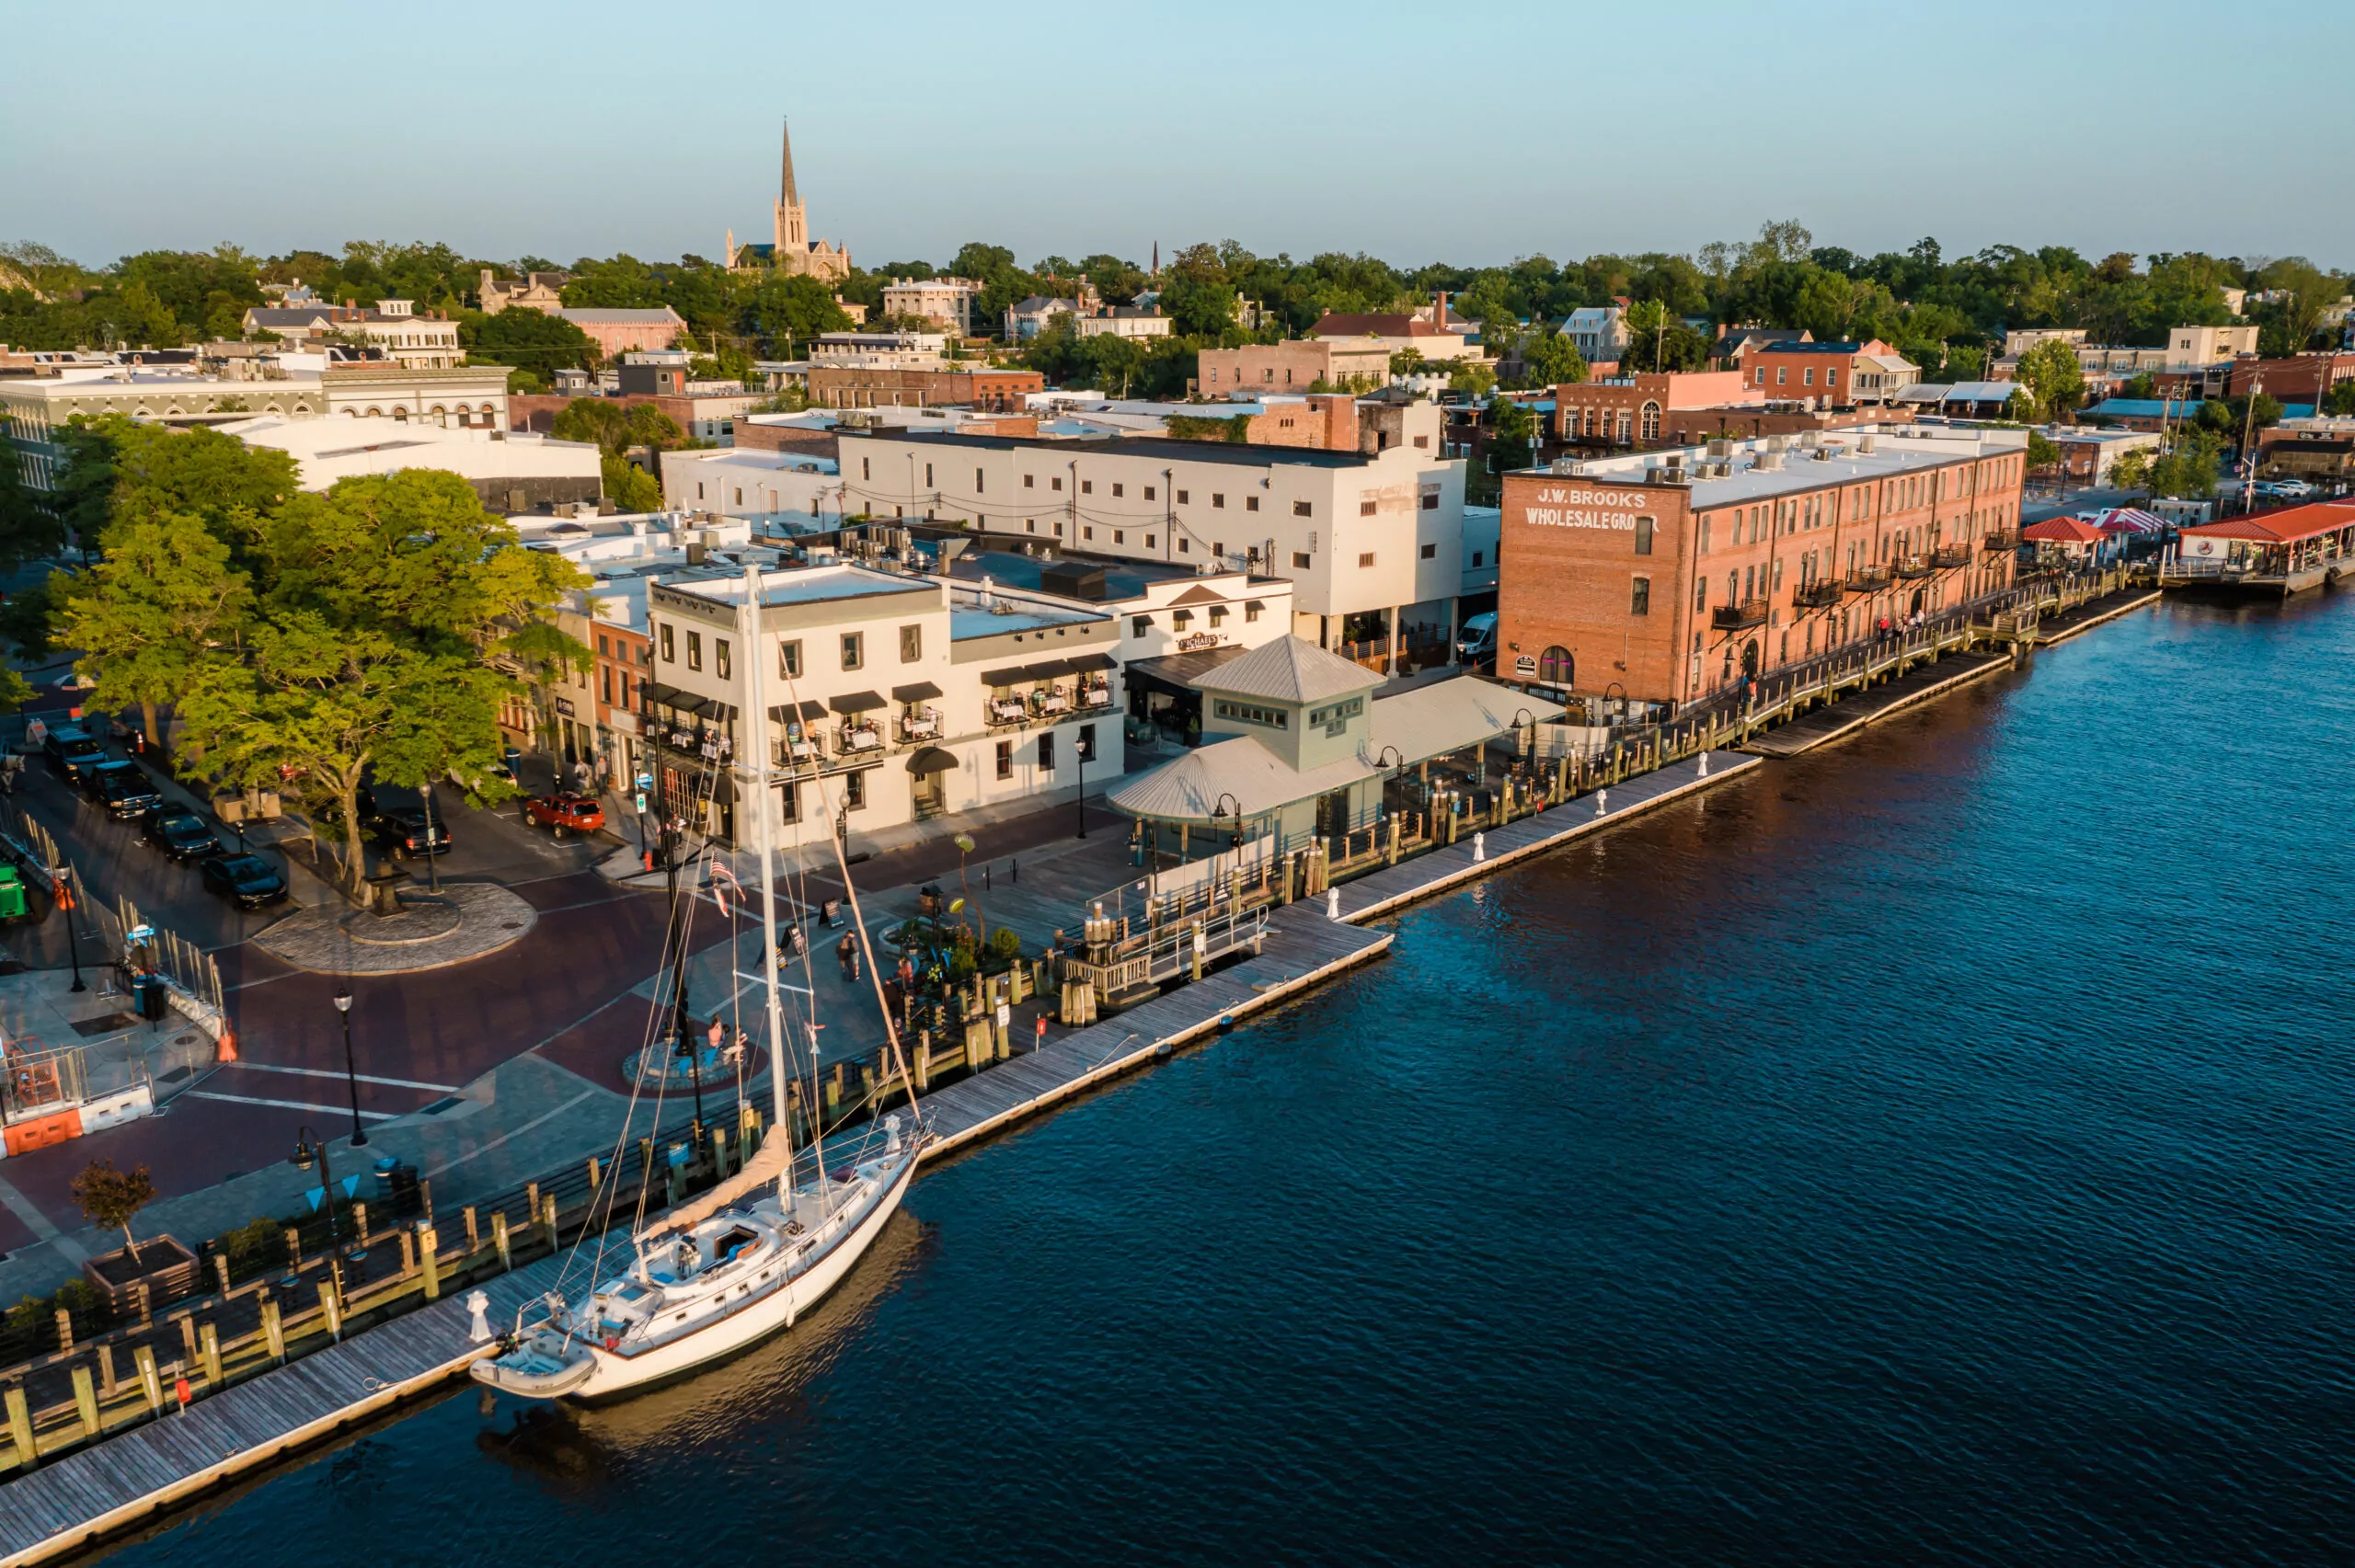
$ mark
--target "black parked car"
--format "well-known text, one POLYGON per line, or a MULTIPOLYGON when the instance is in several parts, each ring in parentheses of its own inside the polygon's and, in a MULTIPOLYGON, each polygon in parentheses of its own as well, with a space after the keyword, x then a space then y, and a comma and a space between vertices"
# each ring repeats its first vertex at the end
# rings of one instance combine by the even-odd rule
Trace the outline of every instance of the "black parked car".
POLYGON ((70 782, 78 782, 83 772, 109 759, 105 746, 85 730, 70 726, 51 730, 44 740, 44 751, 52 769, 70 782))
POLYGON ((166 802, 146 773, 135 763, 125 759, 97 762, 83 772, 80 782, 83 792, 119 819, 139 818, 161 808, 166 802))
POLYGON ((159 810, 147 817, 142 830, 146 841, 180 864, 205 859, 223 853, 223 847, 213 830, 196 815, 184 811, 159 810))
POLYGON ((256 909, 285 899, 289 889, 284 876, 267 860, 258 854, 216 854, 202 863, 201 876, 206 887, 245 909, 256 909))
POLYGON ((366 822, 366 830, 385 853, 396 860, 413 854, 440 854, 447 853, 453 841, 449 829, 437 817, 430 822, 422 806, 393 806, 376 813, 366 822))

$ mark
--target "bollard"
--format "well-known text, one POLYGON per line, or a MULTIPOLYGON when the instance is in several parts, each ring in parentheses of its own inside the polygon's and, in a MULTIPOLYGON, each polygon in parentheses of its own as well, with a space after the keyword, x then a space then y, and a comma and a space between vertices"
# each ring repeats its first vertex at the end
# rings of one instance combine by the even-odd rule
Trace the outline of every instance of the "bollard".
POLYGON ((290 1273, 299 1272, 301 1262, 300 1232, 296 1227, 286 1227, 283 1235, 286 1250, 286 1265, 290 1273))
POLYGON ((38 1455, 29 1405, 22 1386, 11 1386, 5 1392, 6 1413, 20 1470, 29 1471, 37 1466, 38 1455))
POLYGON ((204 1370, 208 1391, 219 1390, 224 1383, 217 1328, 214 1324, 208 1322, 200 1329, 201 1362, 204 1370))
POLYGON ((97 1437, 100 1432, 99 1413, 90 1369, 85 1367, 75 1367, 72 1374, 75 1399, 85 1437, 97 1437))
POLYGON ((405 1229, 396 1233, 401 1260, 401 1277, 406 1278, 415 1274, 418 1268, 417 1254, 411 1232, 405 1229))
POLYGON ((465 1299, 465 1304, 469 1313, 469 1342, 477 1345, 488 1343, 493 1337, 487 1317, 489 1299, 486 1292, 477 1289, 470 1292, 465 1299))
POLYGON ((1707 777, 1709 754, 1706 750, 1699 754, 1697 777, 1707 777))
POLYGON ((232 1290, 229 1259, 225 1253, 215 1253, 213 1259, 219 1294, 225 1298, 232 1290))
POLYGON ((198 1357, 198 1343, 197 1329, 192 1316, 183 1315, 178 1321, 180 1326, 184 1352, 183 1364, 195 1361, 198 1357))
POLYGON ((536 1181, 527 1182, 525 1206, 527 1214, 535 1223, 541 1211, 539 1185, 536 1181))
POLYGON ((586 1170, 589 1188, 592 1196, 600 1185, 601 1175, 601 1164, 598 1157, 591 1156, 586 1161, 586 1170))
POLYGON ((479 1250, 480 1242, 477 1227, 477 1209, 472 1206, 467 1206, 463 1212, 467 1251, 470 1255, 479 1250))
POLYGON ((278 1302, 273 1299, 266 1299, 261 1302, 260 1310, 261 1326, 273 1361, 282 1366, 286 1358, 285 1339, 281 1310, 278 1302))
POLYGON ((118 1385, 113 1360, 113 1347, 110 1344, 100 1343, 98 1352, 101 1392, 103 1397, 110 1399, 116 1393, 118 1385))
POLYGON ((360 1201, 352 1204, 352 1227, 360 1247, 364 1248, 370 1243, 369 1220, 367 1206, 360 1201))
POLYGON ((61 1354, 70 1353, 74 1346, 72 1318, 69 1310, 60 1308, 55 1310, 55 1320, 61 1354))
POLYGON ((544 1238, 550 1252, 557 1251, 558 1232, 558 1209, 557 1201, 554 1195, 546 1195, 542 1228, 544 1238))
POLYGON ((494 1210, 492 1217, 492 1228, 493 1244, 499 1255, 502 1271, 512 1271, 512 1262, 507 1218, 503 1210, 494 1210))
POLYGON ((1596 814, 1598 818, 1607 814, 1607 789, 1597 791, 1596 799, 1596 814))
POLYGON ((142 1391, 152 1413, 160 1413, 165 1400, 153 1347, 143 1344, 133 1350, 133 1358, 142 1391))
POLYGON ((1339 894, 1338 887, 1326 888, 1327 914, 1328 921, 1340 921, 1339 894))
POLYGON ((715 1180, 724 1180, 729 1173, 728 1163, 728 1134, 723 1127, 714 1127, 709 1133, 713 1154, 715 1180))
POLYGON ((429 1225, 420 1225, 417 1232, 420 1265, 423 1280, 423 1299, 429 1302, 439 1299, 441 1281, 438 1253, 438 1232, 429 1225))
POLYGON ((1476 830, 1473 836, 1473 860, 1476 864, 1485 862, 1485 832, 1476 830))
POLYGON ((421 1216, 429 1225, 434 1221, 434 1209, 431 1177, 421 1179, 419 1185, 419 1192, 421 1216))
POLYGON ((332 1339, 340 1344, 342 1315, 340 1296, 334 1280, 324 1280, 316 1287, 323 1317, 332 1339))

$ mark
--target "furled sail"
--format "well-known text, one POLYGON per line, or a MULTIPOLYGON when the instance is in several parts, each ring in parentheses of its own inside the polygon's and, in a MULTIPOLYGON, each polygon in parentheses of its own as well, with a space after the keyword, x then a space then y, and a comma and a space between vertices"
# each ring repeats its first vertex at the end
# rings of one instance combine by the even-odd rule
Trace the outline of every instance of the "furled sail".
POLYGON ((774 1128, 762 1147, 739 1172, 705 1193, 669 1210, 648 1227, 643 1235, 649 1238, 689 1230, 767 1185, 775 1183, 789 1171, 792 1160, 788 1139, 774 1128))

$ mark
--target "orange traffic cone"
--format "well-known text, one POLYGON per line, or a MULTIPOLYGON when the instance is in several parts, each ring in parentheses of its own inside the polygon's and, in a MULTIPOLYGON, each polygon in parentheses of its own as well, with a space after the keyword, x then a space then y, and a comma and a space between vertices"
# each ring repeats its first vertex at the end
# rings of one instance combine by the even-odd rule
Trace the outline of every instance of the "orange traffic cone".
POLYGON ((234 1030, 224 1021, 217 1041, 216 1062, 225 1064, 239 1060, 234 1030))

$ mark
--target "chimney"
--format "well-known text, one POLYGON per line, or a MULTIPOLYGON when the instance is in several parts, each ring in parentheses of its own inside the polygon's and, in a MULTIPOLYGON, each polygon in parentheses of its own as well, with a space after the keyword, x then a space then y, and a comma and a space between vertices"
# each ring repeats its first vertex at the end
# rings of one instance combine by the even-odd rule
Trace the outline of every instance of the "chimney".
POLYGON ((1448 313, 1449 293, 1442 289, 1437 292, 1433 326, 1440 331, 1445 331, 1448 313))

